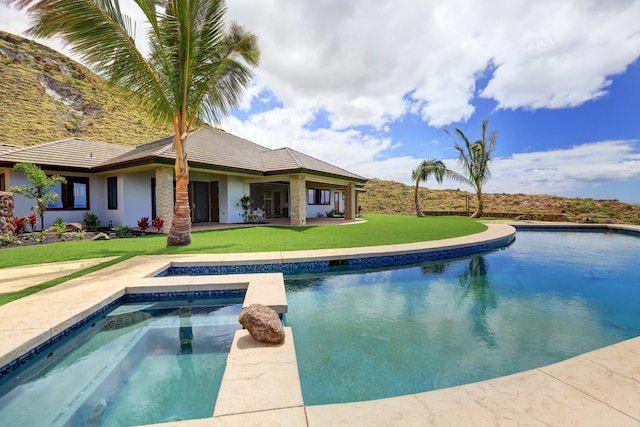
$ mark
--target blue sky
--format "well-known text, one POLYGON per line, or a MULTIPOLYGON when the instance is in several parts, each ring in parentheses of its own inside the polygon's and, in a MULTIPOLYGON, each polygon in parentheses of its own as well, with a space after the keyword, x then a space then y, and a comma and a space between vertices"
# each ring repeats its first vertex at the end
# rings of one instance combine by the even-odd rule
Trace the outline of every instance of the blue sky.
MULTIPOLYGON (((241 106, 220 125, 227 131, 272 148, 288 146, 367 177, 410 183, 411 170, 424 158, 442 159, 452 169, 457 168, 452 139, 441 130, 459 128, 472 140, 479 137, 481 119, 489 118, 489 129, 499 131, 491 178, 485 187, 485 192, 545 194, 613 199, 640 204, 640 19, 640 0, 589 1, 585 0, 450 0, 446 2, 403 0, 376 2, 361 0, 300 0, 284 3, 274 0, 228 0, 228 16, 257 34, 262 53, 261 64, 241 106)), ((28 26, 23 14, 0 5, 0 29, 19 34, 28 26)), ((140 20, 127 0, 122 8, 140 20)), ((462 188, 459 183, 445 182, 441 188, 462 188)), ((440 188, 433 182, 427 182, 428 188, 440 188)), ((46 43, 63 50, 55 41, 46 43)))

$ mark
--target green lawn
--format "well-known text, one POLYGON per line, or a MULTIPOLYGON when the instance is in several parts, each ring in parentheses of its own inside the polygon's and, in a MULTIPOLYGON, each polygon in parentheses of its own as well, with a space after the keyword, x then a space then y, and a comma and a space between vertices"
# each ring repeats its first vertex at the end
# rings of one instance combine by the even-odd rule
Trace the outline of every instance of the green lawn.
POLYGON ((477 233, 486 230, 486 226, 466 217, 424 217, 398 216, 370 214, 363 217, 368 221, 358 224, 338 226, 296 227, 278 227, 262 226, 197 232, 193 233, 191 245, 182 247, 167 247, 165 235, 151 235, 133 238, 113 239, 106 241, 73 241, 0 249, 0 268, 50 262, 56 262, 110 256, 130 257, 136 255, 227 253, 278 251, 335 248, 370 246, 436 240, 477 233))

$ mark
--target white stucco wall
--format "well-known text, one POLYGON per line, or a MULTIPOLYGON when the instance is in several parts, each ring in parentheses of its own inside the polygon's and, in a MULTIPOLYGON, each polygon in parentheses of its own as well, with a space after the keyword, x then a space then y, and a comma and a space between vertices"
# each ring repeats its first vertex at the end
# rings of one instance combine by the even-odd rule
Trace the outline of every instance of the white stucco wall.
POLYGON ((249 194, 249 185, 242 182, 241 178, 233 176, 228 176, 225 180, 221 180, 219 186, 220 218, 220 223, 242 223, 243 219, 242 215, 243 211, 238 205, 240 198, 242 198, 244 194, 249 194))
POLYGON ((119 186, 119 198, 121 193, 123 198, 119 199, 118 210, 122 210, 122 223, 113 222, 113 226, 126 225, 133 227, 137 227, 137 223, 140 218, 144 216, 148 217, 151 222, 151 212, 152 208, 151 195, 151 178, 155 177, 154 171, 139 172, 141 173, 128 174, 122 177, 122 193, 119 186), (122 200, 122 207, 120 207, 120 200, 122 200))
MULTIPOLYGON (((106 179, 101 176, 89 176, 89 209, 75 209, 71 210, 53 209, 46 210, 44 216, 44 228, 50 227, 57 217, 61 217, 64 222, 73 222, 82 223, 85 212, 96 213, 101 221, 101 226, 105 225, 103 212, 106 211, 106 179)), ((16 194, 14 197, 14 215, 18 217, 23 217, 36 212, 31 210, 36 204, 35 200, 16 194)), ((24 174, 9 172, 9 186, 31 186, 24 174)), ((70 176, 87 177, 87 175, 71 173, 62 173, 54 171, 44 171, 48 174, 58 174, 64 176, 70 176)), ((38 224, 36 229, 40 230, 40 224, 38 224)))

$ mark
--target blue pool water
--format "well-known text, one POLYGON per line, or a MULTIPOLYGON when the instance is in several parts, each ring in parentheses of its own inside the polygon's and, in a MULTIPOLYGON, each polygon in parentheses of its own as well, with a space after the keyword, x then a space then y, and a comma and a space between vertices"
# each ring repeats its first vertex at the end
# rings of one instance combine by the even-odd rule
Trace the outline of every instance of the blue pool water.
POLYGON ((374 399, 438 389, 501 376, 545 365, 640 335, 640 238, 616 233, 519 232, 515 242, 505 249, 449 261, 430 262, 411 267, 325 274, 288 275, 286 281, 289 308, 285 321, 293 330, 305 404, 312 405, 374 399))
POLYGON ((238 318, 244 294, 239 296, 197 300, 180 300, 152 302, 143 301, 121 305, 77 331, 62 343, 49 349, 25 368, 20 368, 0 380, 0 426, 129 426, 175 420, 211 417, 234 334, 239 327, 238 318))

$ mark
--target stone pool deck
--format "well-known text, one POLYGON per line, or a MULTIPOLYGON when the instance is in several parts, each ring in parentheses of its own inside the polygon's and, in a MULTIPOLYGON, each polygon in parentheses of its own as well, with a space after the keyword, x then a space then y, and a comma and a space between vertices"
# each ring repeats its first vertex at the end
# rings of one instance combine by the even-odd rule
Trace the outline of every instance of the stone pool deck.
MULTIPOLYGON (((379 400, 330 405, 304 406, 295 355, 294 331, 287 327, 285 345, 269 346, 254 342, 245 331, 238 331, 235 336, 212 418, 157 424, 165 427, 256 426, 488 426, 501 425, 640 426, 640 338, 633 339, 555 364, 496 379, 445 389, 379 400)), ((478 244, 502 239, 514 233, 512 226, 491 222, 487 232, 461 238, 411 244, 351 249, 218 255, 140 256, 56 286, 0 307, 0 366, 3 366, 101 307, 127 293, 190 290, 247 288, 245 303, 260 302, 283 312, 288 311, 281 273, 242 274, 229 276, 152 277, 172 265, 240 265, 250 263, 298 262, 321 259, 335 260, 422 252, 478 244)), ((0 269, 0 293, 10 286, 9 269, 0 269)), ((40 283, 43 278, 38 269, 52 269, 46 266, 31 266, 29 275, 40 283)), ((640 227, 625 227, 640 232, 640 227)))

